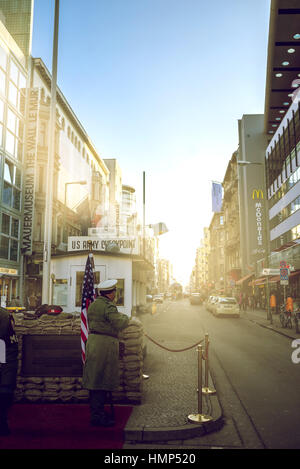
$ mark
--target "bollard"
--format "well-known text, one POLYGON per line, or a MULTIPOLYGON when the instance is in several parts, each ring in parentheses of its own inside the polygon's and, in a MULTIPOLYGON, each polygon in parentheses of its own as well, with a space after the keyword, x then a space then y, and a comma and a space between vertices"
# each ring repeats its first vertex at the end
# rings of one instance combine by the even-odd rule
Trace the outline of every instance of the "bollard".
POLYGON ((156 303, 152 303, 152 315, 156 314, 156 303))
POLYGON ((203 388, 202 389, 202 394, 209 394, 211 395, 216 393, 216 390, 212 388, 209 388, 208 382, 209 378, 209 360, 208 355, 209 341, 209 337, 207 333, 205 335, 205 383, 203 388))
POLYGON ((202 414, 202 391, 201 393, 202 387, 202 347, 200 344, 197 349, 198 349, 198 414, 191 414, 188 416, 188 420, 193 423, 204 423, 209 421, 213 419, 212 418, 211 416, 202 414))

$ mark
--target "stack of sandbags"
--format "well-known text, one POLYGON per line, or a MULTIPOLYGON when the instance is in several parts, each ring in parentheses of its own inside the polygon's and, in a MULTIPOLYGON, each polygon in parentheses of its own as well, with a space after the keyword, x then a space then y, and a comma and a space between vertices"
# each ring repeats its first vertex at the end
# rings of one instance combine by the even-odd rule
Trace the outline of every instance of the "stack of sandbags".
MULTIPOLYGON (((82 388, 82 377, 32 377, 22 376, 22 340, 24 335, 76 335, 80 336, 81 326, 80 317, 66 317, 62 314, 55 317, 44 315, 38 319, 26 319, 20 317, 16 319, 16 331, 19 341, 19 347, 17 387, 15 397, 17 401, 23 400, 33 402, 39 401, 46 402, 60 401, 63 402, 87 402, 89 395, 87 390, 82 388)), ((120 376, 120 385, 117 391, 113 392, 113 398, 115 402, 121 402, 140 403, 142 398, 143 370, 143 328, 140 321, 135 318, 130 320, 129 324, 120 334, 120 338, 125 344, 125 354, 123 358, 119 360, 120 376)))
POLYGON ((123 396, 126 400, 131 402, 140 403, 142 398, 143 372, 143 330, 142 323, 137 319, 135 318, 130 320, 129 324, 119 335, 120 340, 124 341, 125 345, 125 354, 123 358, 119 363, 120 371, 120 388, 113 394, 114 398, 119 399, 123 396))

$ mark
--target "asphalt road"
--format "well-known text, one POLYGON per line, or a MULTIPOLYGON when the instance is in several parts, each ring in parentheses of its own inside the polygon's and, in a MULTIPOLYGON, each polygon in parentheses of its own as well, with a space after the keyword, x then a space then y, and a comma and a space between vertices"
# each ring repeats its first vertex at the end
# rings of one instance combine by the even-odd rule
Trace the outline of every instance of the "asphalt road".
POLYGON ((146 329, 151 327, 151 333, 160 341, 171 347, 178 342, 189 344, 196 343, 205 333, 209 333, 210 345, 210 369, 227 423, 226 444, 220 431, 211 440, 213 445, 244 448, 293 449, 300 449, 300 364, 293 364, 291 357, 293 350, 290 339, 260 326, 244 318, 216 318, 202 306, 189 304, 188 299, 180 301, 170 301, 158 306, 156 315, 145 315, 142 320, 146 329))

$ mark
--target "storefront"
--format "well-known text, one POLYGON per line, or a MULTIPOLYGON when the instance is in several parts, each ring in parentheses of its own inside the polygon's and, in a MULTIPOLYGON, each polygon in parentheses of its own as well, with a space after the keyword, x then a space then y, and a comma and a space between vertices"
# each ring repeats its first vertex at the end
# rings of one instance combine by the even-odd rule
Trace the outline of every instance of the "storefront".
POLYGON ((9 306, 12 299, 17 297, 19 295, 18 291, 19 279, 19 273, 17 269, 8 268, 4 267, 0 267, 0 284, 1 306, 4 307, 9 306))

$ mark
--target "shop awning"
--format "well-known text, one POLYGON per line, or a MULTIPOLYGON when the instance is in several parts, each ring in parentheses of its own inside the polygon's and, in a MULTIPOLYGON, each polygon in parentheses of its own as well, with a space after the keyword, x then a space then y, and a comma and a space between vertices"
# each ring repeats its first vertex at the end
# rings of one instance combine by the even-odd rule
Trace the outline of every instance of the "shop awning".
POLYGON ((298 275, 300 275, 300 270, 296 270, 298 271, 295 271, 291 273, 290 272, 289 278, 294 277, 298 275))
POLYGON ((261 285, 265 283, 266 281, 266 277, 260 277, 262 278, 255 279, 251 282, 248 284, 251 286, 257 285, 261 285))
POLYGON ((237 281, 236 280, 236 285, 242 285, 245 281, 250 279, 250 278, 254 276, 254 273, 250 274, 249 274, 245 276, 237 281))

